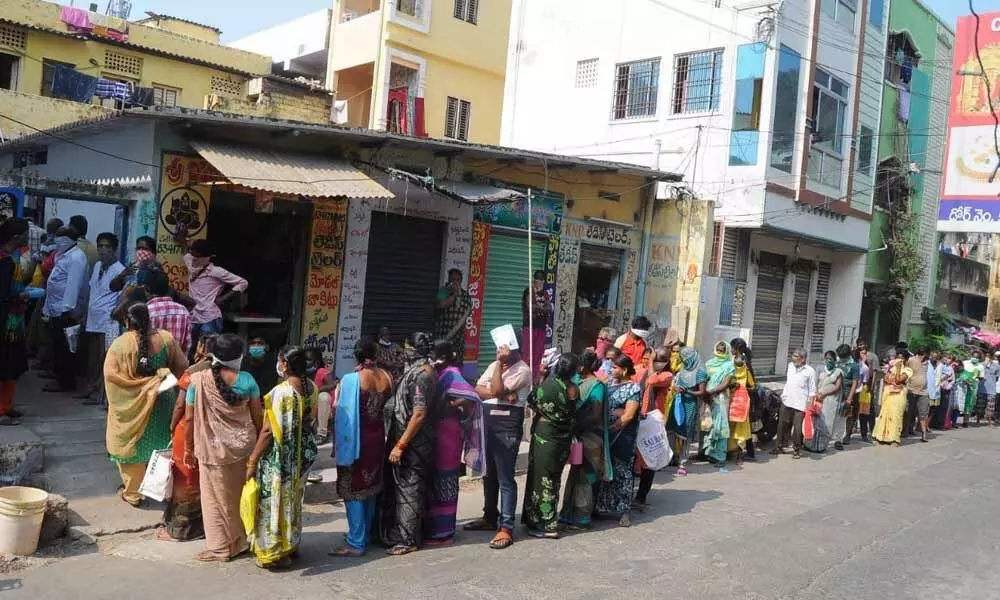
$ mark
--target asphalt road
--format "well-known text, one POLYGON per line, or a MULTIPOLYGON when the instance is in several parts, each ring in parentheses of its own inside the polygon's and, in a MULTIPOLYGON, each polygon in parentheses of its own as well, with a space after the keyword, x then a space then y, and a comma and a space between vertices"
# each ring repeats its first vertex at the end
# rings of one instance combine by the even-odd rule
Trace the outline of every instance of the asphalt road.
MULTIPOLYGON (((263 573, 248 559, 222 565, 197 565, 190 560, 200 543, 172 544, 152 541, 149 534, 119 538, 87 552, 25 571, 0 576, 0 599, 133 598, 157 599, 318 598, 576 599, 645 598, 856 600, 870 598, 1000 598, 1000 489, 997 465, 1000 454, 1000 430, 976 428, 942 434, 927 444, 910 442, 897 449, 855 444, 843 452, 795 461, 786 455, 721 474, 706 466, 695 467, 685 479, 661 473, 650 499, 653 509, 637 515, 630 530, 603 523, 596 530, 553 541, 520 538, 511 549, 500 552, 487 549, 485 534, 461 534, 457 546, 393 558, 374 548, 365 559, 334 559, 325 553, 340 541, 346 525, 341 504, 310 505, 299 565, 286 573, 263 573)), ((473 489, 463 493, 460 518, 472 518, 480 511, 481 493, 473 489)))

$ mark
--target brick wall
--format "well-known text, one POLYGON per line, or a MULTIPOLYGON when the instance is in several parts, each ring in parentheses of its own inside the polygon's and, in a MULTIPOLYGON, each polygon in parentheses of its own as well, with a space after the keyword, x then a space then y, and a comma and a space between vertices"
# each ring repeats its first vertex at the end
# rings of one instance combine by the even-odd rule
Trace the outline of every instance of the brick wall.
POLYGON ((212 95, 206 97, 204 107, 206 109, 235 114, 289 120, 317 124, 329 124, 332 98, 329 93, 319 90, 308 90, 299 87, 266 80, 263 91, 258 98, 254 99, 212 95))
POLYGON ((47 129, 71 122, 109 115, 114 111, 98 106, 0 89, 0 104, 3 108, 3 113, 28 126, 0 117, 0 130, 4 139, 8 140, 33 132, 37 129, 47 129))

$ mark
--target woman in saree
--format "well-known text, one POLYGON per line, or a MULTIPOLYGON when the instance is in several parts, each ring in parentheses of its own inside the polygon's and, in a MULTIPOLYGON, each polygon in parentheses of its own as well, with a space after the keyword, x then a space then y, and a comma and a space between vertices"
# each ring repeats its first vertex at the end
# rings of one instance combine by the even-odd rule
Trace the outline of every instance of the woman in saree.
MULTIPOLYGON (((25 318, 28 308, 27 285, 36 269, 35 263, 22 248, 26 242, 29 228, 27 221, 20 218, 10 218, 0 226, 0 426, 19 424, 20 411, 15 409, 14 400, 17 381, 28 368, 26 342, 27 331, 25 318)), ((36 310, 41 311, 40 305, 36 310)))
MULTIPOLYGON (((673 394, 671 390, 673 377, 670 367, 670 351, 668 346, 662 346, 656 349, 651 360, 651 365, 642 383, 644 390, 641 411, 641 416, 644 420, 650 412, 656 410, 665 415, 672 406, 673 394)), ((636 462, 640 472, 640 478, 635 500, 634 507, 641 512, 645 510, 647 503, 647 498, 655 478, 655 471, 647 468, 641 453, 637 451, 636 462)))
POLYGON ((899 447, 907 401, 906 382, 912 374, 911 370, 906 367, 904 358, 894 358, 890 363, 884 381, 881 409, 872 434, 874 439, 881 444, 891 444, 899 447))
POLYGON ((712 426, 704 438, 705 454, 711 462, 719 467, 720 472, 727 472, 726 461, 730 435, 729 418, 730 392, 731 387, 734 382, 735 368, 733 363, 729 344, 724 341, 718 341, 714 348, 715 354, 706 364, 706 370, 709 377, 707 393, 711 399, 712 426))
POLYGON ((206 334, 201 337, 195 351, 195 363, 186 370, 177 385, 178 392, 171 421, 173 474, 172 493, 164 512, 163 518, 164 526, 157 531, 156 538, 162 541, 190 541, 204 537, 204 529, 201 508, 198 466, 188 468, 187 447, 186 441, 188 421, 184 420, 187 390, 190 385, 190 377, 195 373, 211 368, 211 357, 218 334, 206 334))
POLYGON ((846 434, 846 424, 843 413, 844 406, 843 397, 843 372, 837 365, 837 354, 832 351, 827 351, 824 355, 824 368, 818 373, 817 382, 817 395, 820 399, 819 407, 814 407, 811 401, 806 409, 812 412, 814 436, 809 439, 804 439, 803 445, 809 452, 825 452, 831 438, 836 440, 835 447, 839 450, 844 448, 840 442, 846 434), (844 421, 844 425, 839 424, 844 421))
POLYGON ((211 367, 191 374, 186 395, 185 418, 187 467, 198 472, 201 497, 201 508, 207 549, 196 555, 197 560, 204 562, 226 562, 248 550, 247 535, 239 513, 241 493, 252 464, 249 460, 262 425, 263 415, 257 383, 249 373, 240 371, 244 352, 243 339, 230 333, 217 337, 210 353, 211 367))
POLYGON ((683 367, 674 378, 675 399, 673 408, 667 416, 667 429, 672 438, 678 460, 677 476, 684 476, 688 473, 686 465, 689 457, 691 443, 698 434, 697 406, 700 399, 706 395, 706 384, 709 378, 702 366, 700 355, 693 347, 684 346, 679 352, 683 367))
POLYGON ((126 311, 127 332, 115 340, 107 354, 104 365, 104 378, 109 404, 106 437, 107 450, 112 461, 116 463, 123 483, 120 493, 121 500, 138 509, 142 502, 142 497, 138 491, 144 477, 147 463, 153 452, 167 448, 170 442, 170 422, 176 391, 170 390, 160 391, 161 384, 169 374, 180 378, 188 365, 187 358, 169 332, 151 328, 148 309, 145 304, 133 304, 126 311))
POLYGON ((635 368, 631 359, 623 354, 617 360, 613 366, 608 387, 607 412, 605 416, 610 438, 610 453, 613 476, 612 481, 602 481, 599 485, 596 504, 596 513, 604 517, 618 518, 620 527, 631 527, 630 513, 635 481, 634 467, 640 408, 642 392, 640 386, 631 380, 635 373, 635 368))
POLYGON ((483 473, 483 450, 485 446, 483 417, 481 400, 474 387, 465 380, 459 368, 460 358, 455 353, 450 342, 445 340, 436 343, 432 355, 433 364, 437 375, 436 392, 436 405, 441 408, 436 423, 434 459, 429 477, 427 500, 423 522, 424 526, 424 545, 429 546, 443 546, 453 543, 456 526, 459 486, 464 446, 467 473, 475 478, 483 473))
POLYGON ((730 420, 730 436, 727 450, 735 454, 737 465, 743 464, 744 459, 754 460, 753 432, 752 427, 755 411, 756 381, 752 368, 750 351, 745 341, 740 338, 735 338, 730 344, 734 369, 734 382, 736 387, 743 388, 746 392, 749 403, 748 409, 744 418, 738 421, 730 420))
POLYGON ((336 394, 335 431, 335 455, 337 466, 337 493, 344 500, 348 523, 348 532, 345 545, 332 551, 332 556, 355 557, 364 555, 373 533, 377 495, 382 491, 386 444, 384 407, 392 392, 393 380, 386 370, 376 367, 377 350, 375 342, 368 338, 359 342, 355 351, 357 369, 343 377, 336 394))
POLYGON ((386 467, 388 475, 383 493, 381 511, 381 539, 389 548, 389 555, 399 556, 416 551, 422 545, 424 509, 435 450, 434 435, 435 419, 440 412, 435 403, 436 373, 430 361, 434 341, 429 333, 417 332, 412 337, 414 357, 404 374, 386 411, 388 423, 387 435, 388 463, 386 467))
POLYGON ((301 539, 302 525, 302 507, 306 476, 317 456, 317 446, 315 436, 318 407, 318 390, 308 375, 307 350, 297 346, 287 346, 278 353, 277 372, 284 380, 264 397, 264 420, 253 451, 247 464, 246 479, 256 478, 259 490, 258 505, 252 536, 252 547, 258 567, 271 569, 288 567, 297 554, 301 539))
POLYGON ((558 360, 552 370, 552 375, 531 396, 529 403, 533 411, 533 418, 522 522, 526 525, 529 535, 539 538, 558 539, 558 514, 559 492, 563 468, 568 460, 573 433, 573 423, 580 392, 573 380, 578 375, 579 359, 575 354, 565 353, 558 360))
POLYGON ((570 530, 581 530, 590 528, 595 501, 595 491, 599 482, 609 481, 613 479, 609 448, 606 401, 607 388, 597 375, 603 362, 599 354, 589 348, 580 355, 580 373, 577 379, 578 395, 573 422, 573 435, 583 446, 583 463, 570 467, 559 521, 570 530))

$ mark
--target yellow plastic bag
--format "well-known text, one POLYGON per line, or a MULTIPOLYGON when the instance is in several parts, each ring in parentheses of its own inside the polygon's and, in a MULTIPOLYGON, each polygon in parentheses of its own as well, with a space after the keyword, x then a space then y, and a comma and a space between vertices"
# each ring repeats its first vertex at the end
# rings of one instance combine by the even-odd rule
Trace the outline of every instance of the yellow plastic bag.
POLYGON ((240 508, 240 515, 245 530, 248 535, 252 535, 254 531, 258 501, 259 487, 255 478, 248 480, 245 484, 241 493, 240 508))
POLYGON ((859 405, 859 414, 864 415, 869 415, 871 411, 871 404, 872 396, 868 386, 864 385, 858 395, 859 405))

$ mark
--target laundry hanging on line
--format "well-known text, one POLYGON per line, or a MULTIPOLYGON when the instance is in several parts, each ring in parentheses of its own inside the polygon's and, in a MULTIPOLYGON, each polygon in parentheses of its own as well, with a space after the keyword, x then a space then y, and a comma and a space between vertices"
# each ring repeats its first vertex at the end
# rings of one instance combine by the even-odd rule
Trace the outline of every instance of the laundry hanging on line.
POLYGON ((141 87, 135 86, 127 103, 132 107, 150 107, 155 105, 155 92, 153 88, 147 87, 141 87))
POLYGON ((96 89, 96 97, 118 100, 124 103, 128 101, 132 92, 132 88, 130 84, 123 82, 105 79, 101 79, 97 82, 96 89))
POLYGON ((89 103, 95 95, 98 83, 98 79, 80 72, 74 69, 60 65, 53 65, 54 69, 50 91, 53 97, 65 99, 83 103, 89 103))

